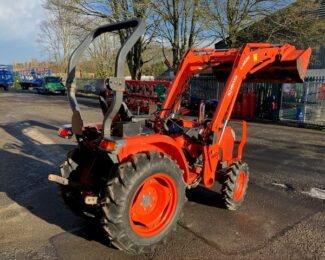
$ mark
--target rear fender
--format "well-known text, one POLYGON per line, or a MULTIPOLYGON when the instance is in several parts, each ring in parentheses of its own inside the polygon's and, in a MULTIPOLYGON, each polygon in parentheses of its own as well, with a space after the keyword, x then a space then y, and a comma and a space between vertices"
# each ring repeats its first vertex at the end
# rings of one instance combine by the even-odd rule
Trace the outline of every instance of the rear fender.
POLYGON ((189 170, 187 166, 187 161, 181 149, 173 139, 167 136, 156 134, 152 135, 146 136, 137 136, 129 137, 125 138, 125 145, 119 150, 118 155, 119 162, 123 162, 127 160, 131 156, 138 153, 154 151, 161 152, 169 156, 177 162, 179 167, 183 172, 183 177, 185 182, 188 183, 189 181, 189 170))

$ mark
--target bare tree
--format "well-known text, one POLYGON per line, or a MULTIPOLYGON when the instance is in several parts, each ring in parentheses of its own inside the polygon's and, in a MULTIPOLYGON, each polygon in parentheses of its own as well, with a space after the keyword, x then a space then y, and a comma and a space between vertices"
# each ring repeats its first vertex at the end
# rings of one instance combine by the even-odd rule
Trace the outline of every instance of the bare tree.
POLYGON ((208 28, 211 34, 224 41, 225 44, 229 47, 235 47, 238 43, 238 37, 243 29, 280 9, 286 6, 291 1, 285 0, 205 0, 206 7, 207 12, 205 17, 211 22, 207 22, 208 28))
POLYGON ((105 34, 100 36, 97 40, 92 43, 88 50, 88 53, 90 57, 90 61, 92 65, 92 70, 95 71, 95 77, 104 77, 109 75, 113 75, 114 71, 114 63, 116 59, 112 58, 116 56, 118 50, 117 46, 120 45, 116 35, 109 35, 105 34))
MULTIPOLYGON (((66 69, 69 57, 73 49, 74 43, 73 39, 74 25, 73 25, 78 19, 76 15, 69 10, 63 9, 58 5, 54 2, 49 0, 44 2, 44 7, 47 13, 47 19, 41 22, 41 31, 38 38, 38 41, 49 54, 51 58, 58 64, 62 72, 66 69)), ((63 0, 56 0, 56 2, 66 2, 63 0)))
MULTIPOLYGON (((48 1, 55 2, 59 1, 60 8, 73 12, 82 18, 82 21, 78 21, 75 25, 82 29, 87 30, 93 29, 95 24, 101 24, 109 22, 114 22, 132 18, 137 16, 146 19, 150 17, 152 9, 149 0, 121 0, 123 1, 115 0, 108 1, 100 0, 73 0, 62 2, 58 0, 50 0, 48 1)), ((149 60, 144 60, 142 55, 154 37, 157 27, 157 23, 153 21, 147 24, 146 33, 145 37, 142 37, 135 45, 127 56, 127 63, 132 79, 141 79, 142 67, 149 60)), ((118 33, 121 44, 125 41, 132 31, 129 30, 123 30, 118 33)))
POLYGON ((173 63, 172 67, 176 70, 178 68, 180 61, 187 50, 192 47, 202 42, 204 35, 204 26, 203 22, 204 11, 201 0, 154 0, 152 1, 155 12, 155 20, 159 22, 159 33, 157 36, 157 40, 161 42, 164 48, 164 42, 168 41, 168 46, 172 47, 173 59, 173 63))

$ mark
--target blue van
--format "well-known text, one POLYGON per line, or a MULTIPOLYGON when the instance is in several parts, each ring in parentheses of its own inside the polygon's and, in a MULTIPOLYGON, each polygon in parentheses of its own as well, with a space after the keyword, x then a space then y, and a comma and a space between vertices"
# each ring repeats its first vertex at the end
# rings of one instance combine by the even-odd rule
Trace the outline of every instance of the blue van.
POLYGON ((0 88, 2 88, 7 91, 12 86, 14 82, 13 71, 13 66, 11 65, 0 65, 0 88))

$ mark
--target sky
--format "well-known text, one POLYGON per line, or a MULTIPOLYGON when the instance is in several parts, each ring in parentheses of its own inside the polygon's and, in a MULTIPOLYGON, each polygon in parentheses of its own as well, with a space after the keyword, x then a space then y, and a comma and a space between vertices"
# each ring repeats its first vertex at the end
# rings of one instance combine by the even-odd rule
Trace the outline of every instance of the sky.
POLYGON ((40 22, 44 19, 45 13, 42 4, 42 0, 0 0, 0 64, 11 64, 14 62, 23 62, 35 58, 39 60, 46 60, 45 54, 41 52, 41 49, 37 40, 40 30, 40 22))

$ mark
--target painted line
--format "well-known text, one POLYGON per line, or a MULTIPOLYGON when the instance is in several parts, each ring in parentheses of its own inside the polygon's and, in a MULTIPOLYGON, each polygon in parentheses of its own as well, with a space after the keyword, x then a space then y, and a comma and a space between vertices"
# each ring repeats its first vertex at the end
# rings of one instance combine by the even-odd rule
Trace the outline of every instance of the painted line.
POLYGON ((311 188, 310 191, 304 191, 300 192, 302 193, 309 196, 320 199, 325 200, 325 190, 318 188, 311 188))
POLYGON ((65 151, 60 147, 51 139, 47 136, 43 134, 35 127, 31 126, 26 128, 22 130, 22 133, 36 144, 36 148, 42 151, 42 152, 48 159, 53 165, 58 165, 59 161, 58 160, 62 154, 65 154, 65 151))
POLYGON ((47 145, 51 145, 55 144, 52 140, 43 134, 37 129, 33 127, 28 127, 22 131, 24 135, 25 135, 36 142, 40 144, 47 145))
POLYGON ((279 183, 274 182, 273 184, 272 182, 272 185, 277 186, 283 188, 287 188, 289 187, 285 184, 279 183))

